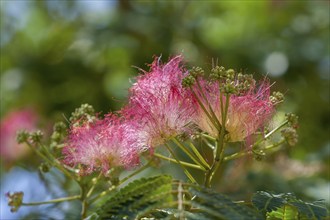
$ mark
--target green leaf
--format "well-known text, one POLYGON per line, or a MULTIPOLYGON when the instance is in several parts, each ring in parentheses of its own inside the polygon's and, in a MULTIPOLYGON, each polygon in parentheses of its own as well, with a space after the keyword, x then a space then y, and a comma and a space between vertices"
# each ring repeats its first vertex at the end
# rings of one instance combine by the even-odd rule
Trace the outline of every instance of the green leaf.
POLYGON ((192 194, 196 196, 194 200, 190 201, 192 205, 200 210, 199 214, 196 218, 191 215, 189 219, 221 219, 225 220, 238 219, 244 220, 263 219, 259 213, 245 205, 235 203, 230 199, 226 196, 208 189, 201 188, 197 190, 193 188, 189 190, 192 194))
POLYGON ((290 201, 290 204, 294 206, 298 209, 298 211, 302 216, 306 216, 309 219, 315 219, 320 220, 324 218, 325 217, 329 217, 329 213, 324 204, 321 204, 319 201, 311 203, 300 201, 302 200, 297 200, 295 201, 290 201))
POLYGON ((262 191, 259 191, 253 195, 252 200, 253 205, 259 210, 267 213, 268 216, 274 216, 272 217, 280 216, 281 212, 283 217, 278 219, 286 219, 284 215, 293 215, 293 209, 297 211, 298 219, 304 219, 302 218, 311 219, 315 219, 320 220, 328 216, 328 211, 324 205, 318 201, 312 203, 308 202, 305 202, 301 200, 296 198, 293 194, 289 193, 281 194, 274 194, 262 191), (293 207, 290 209, 284 210, 289 207, 293 207))
POLYGON ((167 176, 155 176, 157 177, 145 178, 139 179, 132 182, 125 187, 114 193, 110 195, 108 200, 101 207, 97 212, 100 219, 135 219, 142 215, 143 215, 155 208, 160 208, 173 201, 172 190, 172 181, 171 177, 167 176))
POLYGON ((298 212, 296 208, 292 206, 288 205, 285 205, 280 208, 277 209, 277 210, 267 213, 267 220, 298 220, 298 212))
POLYGON ((285 205, 286 201, 282 196, 284 194, 274 195, 263 191, 259 191, 253 195, 252 200, 253 205, 259 210, 261 211, 265 211, 269 212, 277 209, 283 207, 281 206, 285 205))

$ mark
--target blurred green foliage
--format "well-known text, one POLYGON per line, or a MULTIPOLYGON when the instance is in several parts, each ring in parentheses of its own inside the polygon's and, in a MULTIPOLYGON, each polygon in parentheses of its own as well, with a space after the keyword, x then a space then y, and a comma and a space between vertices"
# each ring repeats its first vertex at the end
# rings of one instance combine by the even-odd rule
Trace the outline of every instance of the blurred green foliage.
MULTIPOLYGON (((72 111, 82 103, 92 104, 96 110, 105 113, 111 110, 118 110, 126 101, 127 91, 139 71, 136 67, 148 69, 145 64, 151 62, 153 55, 161 55, 165 62, 169 56, 182 52, 188 65, 199 65, 207 69, 211 69, 212 59, 227 67, 260 73, 259 78, 267 74, 271 81, 277 81, 272 90, 279 90, 285 93, 286 101, 279 111, 294 112, 300 117, 299 142, 297 146, 287 152, 291 157, 306 161, 320 161, 322 166, 329 163, 330 148, 329 133, 330 116, 329 93, 330 66, 329 43, 329 1, 161 1, 131 1, 127 0, 113 1, 54 1, 50 0, 34 1, 2 0, 0 12, 1 24, 0 56, 1 60, 1 117, 11 110, 25 106, 33 107, 47 120, 63 120, 62 112, 67 118, 72 111)), ((279 176, 279 170, 269 170, 267 174, 249 179, 252 174, 246 177, 246 181, 259 181, 262 186, 271 185, 272 178, 266 177, 272 172, 279 176)), ((324 168, 319 175, 324 179, 329 180, 329 168, 324 168)), ((276 185, 282 189, 283 184, 276 185)))

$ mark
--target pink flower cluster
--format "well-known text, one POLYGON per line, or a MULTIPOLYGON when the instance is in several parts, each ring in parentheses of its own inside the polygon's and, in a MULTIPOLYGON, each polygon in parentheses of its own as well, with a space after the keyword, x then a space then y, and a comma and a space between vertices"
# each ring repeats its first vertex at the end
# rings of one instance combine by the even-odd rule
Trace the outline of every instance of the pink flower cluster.
POLYGON ((180 134, 185 133, 190 131, 190 125, 195 112, 194 106, 195 102, 192 97, 190 91, 182 87, 181 82, 188 72, 181 67, 182 57, 178 56, 171 59, 167 64, 161 65, 158 59, 155 59, 151 66, 151 71, 140 76, 130 90, 130 96, 128 106, 123 110, 123 114, 135 121, 139 121, 140 125, 141 125, 139 130, 144 134, 147 146, 154 147, 163 143, 167 140, 180 134))
MULTIPOLYGON (((139 155, 144 151, 148 150, 152 152, 155 147, 164 143, 173 137, 183 134, 190 134, 199 130, 206 132, 217 138, 218 133, 201 109, 196 98, 190 89, 182 87, 182 80, 190 73, 182 67, 182 56, 176 56, 163 65, 157 57, 150 66, 150 72, 143 71, 129 90, 129 100, 127 105, 116 115, 111 114, 90 123, 86 123, 79 127, 72 127, 70 133, 67 144, 63 151, 65 164, 72 166, 82 165, 86 174, 97 170, 105 173, 113 167, 131 168, 139 164, 139 155)), ((228 111, 228 116, 226 122, 226 129, 229 133, 230 141, 241 141, 254 132, 268 119, 273 109, 269 97, 269 83, 263 83, 258 89, 254 87, 244 95, 238 96, 231 96, 228 111)), ((202 89, 209 103, 221 123, 220 99, 219 85, 205 82, 202 85, 202 89)))
POLYGON ((131 147, 138 142, 137 137, 132 129, 125 122, 121 122, 120 118, 114 115, 108 115, 102 120, 98 119, 93 122, 87 122, 83 125, 79 127, 72 127, 69 136, 69 140, 66 146, 63 150, 63 154, 65 155, 64 163, 74 167, 74 166, 79 165, 83 166, 81 172, 87 174, 93 172, 91 171, 99 170, 106 174, 113 166, 132 167, 138 164, 138 159, 139 155, 138 146, 131 147))
POLYGON ((21 158, 25 156, 29 151, 29 147, 23 144, 18 144, 16 140, 16 135, 18 131, 23 130, 30 132, 34 131, 37 127, 37 123, 38 119, 36 113, 30 109, 22 109, 24 110, 15 111, 11 112, 7 115, 1 120, 0 131, 0 153, 1 157, 4 161, 8 163, 21 158))
MULTIPOLYGON (((256 130, 264 125, 272 115, 274 111, 274 107, 270 100, 270 86, 268 80, 264 80, 257 88, 255 84, 251 85, 250 89, 243 94, 230 96, 229 101, 228 111, 225 124, 225 128, 228 133, 228 141, 233 142, 242 141, 247 137, 254 133, 256 130)), ((214 82, 210 83, 200 80, 200 83, 203 88, 202 94, 203 92, 207 100, 207 101, 201 97, 199 97, 205 107, 209 105, 217 117, 218 121, 222 124, 221 111, 220 96, 222 96, 224 106, 227 98, 219 92, 219 82, 214 82)), ((205 131, 213 137, 217 137, 219 132, 214 125, 209 119, 201 107, 202 106, 197 106, 197 113, 195 117, 195 122, 201 130, 205 131)))

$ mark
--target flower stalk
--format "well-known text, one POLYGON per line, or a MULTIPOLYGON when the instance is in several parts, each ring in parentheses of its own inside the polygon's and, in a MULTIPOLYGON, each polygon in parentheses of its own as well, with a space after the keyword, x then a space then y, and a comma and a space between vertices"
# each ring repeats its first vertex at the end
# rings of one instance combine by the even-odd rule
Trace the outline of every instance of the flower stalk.
MULTIPOLYGON (((202 167, 198 165, 182 161, 180 161, 181 165, 192 168, 204 171, 206 170, 202 167)), ((178 163, 178 161, 172 158, 164 156, 160 154, 156 153, 154 153, 154 156, 158 157, 158 158, 166 160, 171 162, 179 164, 178 163)))
POLYGON ((55 203, 68 202, 66 201, 79 200, 81 197, 81 195, 76 195, 74 196, 66 197, 50 200, 46 201, 34 202, 30 202, 26 203, 24 202, 20 205, 25 206, 33 206, 49 204, 55 203))
POLYGON ((173 139, 172 137, 172 141, 188 156, 198 165, 204 168, 204 169, 208 169, 208 166, 204 165, 203 163, 199 161, 198 156, 195 156, 195 154, 193 154, 178 140, 175 136, 173 139))
POLYGON ((177 162, 181 167, 188 178, 192 183, 197 183, 197 182, 190 173, 184 166, 185 165, 182 165, 181 161, 177 158, 174 152, 171 148, 166 142, 165 145, 165 146, 170 153, 177 162))
MULTIPOLYGON (((222 160, 227 161, 228 161, 240 158, 241 157, 253 154, 254 153, 259 153, 255 151, 249 151, 243 150, 245 151, 241 151, 227 156, 222 160)), ((277 147, 278 147, 284 143, 285 141, 285 139, 283 139, 278 142, 267 146, 259 150, 260 152, 260 150, 264 151, 268 151, 276 148, 277 147)))
POLYGON ((205 177, 204 186, 206 187, 210 187, 211 185, 211 181, 214 175, 219 168, 221 164, 223 161, 225 144, 225 140, 226 126, 225 128, 227 114, 229 105, 229 94, 226 94, 226 102, 224 108, 223 105, 222 95, 220 95, 221 110, 224 110, 221 112, 222 120, 222 126, 217 141, 216 140, 215 157, 213 163, 210 170, 206 172, 205 177))

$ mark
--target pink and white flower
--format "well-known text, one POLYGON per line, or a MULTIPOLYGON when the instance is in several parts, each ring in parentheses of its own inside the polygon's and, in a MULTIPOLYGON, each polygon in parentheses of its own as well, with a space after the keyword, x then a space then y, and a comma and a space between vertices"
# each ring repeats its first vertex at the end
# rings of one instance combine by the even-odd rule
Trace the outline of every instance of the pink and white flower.
MULTIPOLYGON (((270 100, 270 87, 268 81, 264 80, 258 88, 256 85, 252 85, 250 90, 240 95, 231 95, 229 101, 228 111, 226 119, 225 127, 228 134, 228 141, 232 142, 241 141, 255 132, 266 123, 274 111, 274 107, 270 100)), ((219 122, 222 124, 221 113, 220 95, 222 95, 223 105, 225 105, 226 99, 225 95, 219 92, 219 83, 215 82, 209 83, 200 81, 204 93, 208 101, 208 103, 201 97, 199 97, 207 108, 209 103, 219 122)), ((200 106, 196 106, 198 109, 195 122, 199 126, 201 130, 205 131, 214 137, 218 137, 219 132, 206 115, 200 106)))
POLYGON ((94 171, 100 171, 105 174, 112 168, 119 167, 130 168, 139 164, 139 148, 136 144, 138 143, 134 132, 127 123, 123 122, 119 117, 112 115, 107 115, 105 119, 102 120, 98 119, 94 122, 87 123, 79 127, 75 127, 71 128, 71 133, 70 133, 67 145, 63 148, 64 159, 64 163, 70 166, 74 167, 81 164, 83 168, 83 174, 88 174, 94 171))
POLYGON ((170 138, 190 131, 191 129, 189 125, 192 123, 195 111, 192 105, 195 104, 190 92, 181 85, 182 79, 187 75, 187 71, 181 66, 182 60, 182 56, 176 56, 167 63, 162 65, 157 57, 152 64, 150 72, 142 72, 145 74, 138 77, 136 82, 130 90, 130 94, 128 106, 122 111, 126 117, 136 121, 140 124, 138 131, 146 142, 146 146, 155 147, 163 143, 170 138))

